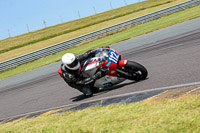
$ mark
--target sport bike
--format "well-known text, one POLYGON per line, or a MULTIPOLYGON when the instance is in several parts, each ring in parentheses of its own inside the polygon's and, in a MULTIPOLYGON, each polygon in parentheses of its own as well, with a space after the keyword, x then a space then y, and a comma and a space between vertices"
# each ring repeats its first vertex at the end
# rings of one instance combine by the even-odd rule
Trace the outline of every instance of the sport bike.
POLYGON ((126 80, 127 79, 136 81, 144 80, 148 76, 148 72, 146 68, 142 65, 138 63, 132 61, 126 60, 121 60, 121 56, 116 50, 108 48, 99 48, 99 50, 97 50, 95 57, 91 58, 86 61, 82 67, 82 76, 88 78, 86 77, 90 77, 96 73, 100 67, 108 67, 109 69, 107 75, 101 78, 96 80, 93 85, 92 90, 93 88, 93 92, 98 92, 99 88, 105 88, 110 87, 117 84, 122 82, 126 80))

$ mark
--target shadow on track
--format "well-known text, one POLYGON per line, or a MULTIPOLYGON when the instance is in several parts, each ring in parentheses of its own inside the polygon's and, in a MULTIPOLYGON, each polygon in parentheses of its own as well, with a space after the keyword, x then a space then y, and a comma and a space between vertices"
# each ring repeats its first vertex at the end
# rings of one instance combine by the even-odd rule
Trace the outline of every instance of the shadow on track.
MULTIPOLYGON (((138 82, 133 81, 132 82, 126 83, 122 83, 108 88, 104 88, 100 90, 98 91, 100 92, 94 93, 93 97, 99 95, 103 94, 116 89, 122 88, 122 87, 136 83, 138 82)), ((80 101, 91 97, 88 97, 83 94, 80 95, 72 98, 69 100, 73 100, 71 101, 74 102, 80 101)))

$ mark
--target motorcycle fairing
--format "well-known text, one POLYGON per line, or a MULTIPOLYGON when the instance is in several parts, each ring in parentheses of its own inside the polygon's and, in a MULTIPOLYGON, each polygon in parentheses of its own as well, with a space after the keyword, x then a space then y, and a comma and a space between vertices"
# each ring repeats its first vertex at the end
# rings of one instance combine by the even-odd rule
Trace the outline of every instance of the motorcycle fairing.
POLYGON ((119 83, 123 82, 125 79, 126 78, 121 78, 107 75, 103 77, 95 81, 97 82, 94 83, 94 87, 103 88, 111 87, 112 86, 119 83))
POLYGON ((118 68, 120 69, 127 64, 128 61, 126 60, 120 60, 118 64, 118 68))
POLYGON ((116 51, 112 49, 110 49, 109 55, 107 59, 103 64, 103 66, 108 67, 110 69, 108 73, 107 74, 107 75, 117 77, 117 73, 116 70, 120 56, 120 54, 116 51))
POLYGON ((112 49, 110 49, 110 53, 107 59, 109 62, 113 62, 111 63, 117 64, 120 56, 120 54, 116 51, 112 49))

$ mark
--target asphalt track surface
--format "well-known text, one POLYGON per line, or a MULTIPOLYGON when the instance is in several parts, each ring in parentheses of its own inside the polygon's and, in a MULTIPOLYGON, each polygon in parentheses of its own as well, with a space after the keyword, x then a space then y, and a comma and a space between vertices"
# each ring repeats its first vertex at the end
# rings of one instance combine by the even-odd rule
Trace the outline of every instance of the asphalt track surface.
POLYGON ((121 94, 134 92, 156 88, 188 83, 196 82, 200 82, 200 28, 183 34, 160 41, 128 50, 122 52, 122 59, 126 59, 138 62, 144 65, 148 69, 149 73, 148 79, 141 82, 136 83, 127 80, 114 88, 105 90, 100 92, 89 98, 85 98, 80 92, 69 87, 59 76, 56 72, 51 73, 25 82, 7 87, 0 90, 0 119, 14 116, 30 112, 61 106, 91 100, 117 95, 121 94))

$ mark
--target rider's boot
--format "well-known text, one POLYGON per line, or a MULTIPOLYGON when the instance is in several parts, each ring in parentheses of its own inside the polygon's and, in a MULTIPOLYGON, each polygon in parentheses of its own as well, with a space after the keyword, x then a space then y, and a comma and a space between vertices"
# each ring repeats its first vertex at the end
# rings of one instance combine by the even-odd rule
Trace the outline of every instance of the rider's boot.
POLYGON ((86 86, 84 86, 82 90, 82 92, 83 92, 85 96, 92 96, 93 94, 90 87, 86 86))

